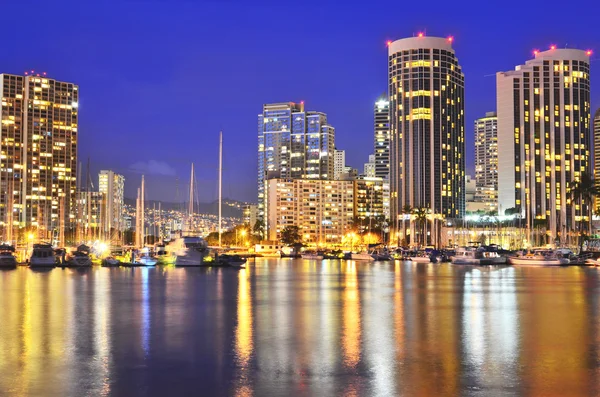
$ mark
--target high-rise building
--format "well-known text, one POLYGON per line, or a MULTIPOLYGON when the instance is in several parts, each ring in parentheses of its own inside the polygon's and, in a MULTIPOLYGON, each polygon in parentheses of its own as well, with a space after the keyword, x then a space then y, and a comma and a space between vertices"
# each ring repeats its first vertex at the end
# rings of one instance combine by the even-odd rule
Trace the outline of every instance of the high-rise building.
POLYGON ((110 170, 101 170, 99 174, 99 192, 104 194, 107 199, 105 209, 105 213, 103 217, 104 221, 104 231, 109 233, 113 231, 121 232, 125 230, 124 213, 124 187, 125 177, 110 170))
POLYGON ((258 195, 259 217, 264 217, 267 206, 266 202, 268 195, 265 190, 267 186, 267 179, 281 178, 332 179, 334 175, 334 147, 335 129, 328 123, 326 114, 312 111, 305 111, 303 103, 298 104, 289 102, 264 105, 262 114, 258 115, 258 195))
POLYGON ((372 154, 368 156, 370 157, 368 162, 364 164, 363 171, 363 175, 364 177, 373 178, 376 176, 376 165, 375 161, 376 155, 372 154))
POLYGON ((345 163, 345 152, 346 151, 342 150, 335 149, 334 156, 334 180, 339 180, 343 173, 344 173, 345 163))
POLYGON ((475 120, 475 174, 476 190, 475 201, 480 202, 485 204, 485 212, 497 211, 498 195, 498 150, 497 125, 498 121, 496 112, 487 112, 485 117, 475 120))
POLYGON ((248 204, 243 207, 242 211, 243 223, 247 225, 252 229, 255 225, 258 219, 258 206, 255 204, 248 204))
POLYGON ((354 208, 354 181, 317 180, 301 179, 272 179, 266 182, 269 184, 268 191, 269 196, 267 214, 267 227, 269 239, 273 241, 280 239, 282 230, 287 226, 298 226, 303 241, 314 243, 340 243, 343 236, 351 227, 355 215, 354 208))
POLYGON ((388 96, 384 94, 376 101, 374 109, 374 153, 375 157, 374 161, 375 165, 375 176, 381 178, 388 178, 390 169, 389 170, 390 158, 390 126, 389 105, 388 96))
MULTIPOLYGON (((378 218, 384 215, 384 179, 376 177, 369 177, 363 176, 356 179, 354 199, 355 201, 355 209, 356 215, 359 219, 373 222, 378 218)), ((365 231, 368 223, 361 224, 363 231, 365 231)))
POLYGON ((50 239, 58 235, 59 228, 73 228, 75 219, 76 197, 76 177, 78 130, 78 111, 79 91, 77 85, 52 79, 34 72, 23 75, 0 74, 0 92, 2 99, 0 117, 1 121, 0 148, 2 155, 2 165, 0 173, 0 218, 4 223, 8 216, 11 226, 31 227, 36 228, 39 239, 50 239), (7 213, 6 208, 11 208, 11 215, 7 213))
POLYGON ((589 56, 585 51, 570 49, 558 49, 553 46, 549 51, 535 52, 535 57, 511 71, 497 73, 498 151, 498 163, 499 213, 503 214, 508 209, 514 208, 521 212, 528 228, 545 227, 552 242, 559 237, 564 243, 567 230, 574 230, 581 220, 585 223, 589 215, 585 203, 572 201, 571 190, 574 181, 578 180, 583 172, 591 172, 590 151, 590 130, 591 126, 589 56))
POLYGON ((452 38, 427 37, 420 33, 417 37, 401 39, 390 43, 388 48, 390 119, 390 200, 392 223, 397 223, 404 206, 423 207, 436 214, 449 218, 463 218, 465 210, 464 171, 465 167, 464 150, 464 76, 452 47, 452 38))
MULTIPOLYGON (((593 150, 594 156, 594 178, 598 186, 600 186, 600 108, 598 108, 595 113, 593 121, 594 137, 594 146, 593 150)), ((596 208, 598 208, 598 200, 597 198, 596 208)))
POLYGON ((80 214, 76 222, 80 224, 79 231, 80 235, 79 237, 80 241, 89 241, 99 239, 104 237, 105 211, 107 200, 105 194, 97 191, 88 190, 87 188, 82 188, 82 190, 77 193, 77 203, 80 209, 80 214))

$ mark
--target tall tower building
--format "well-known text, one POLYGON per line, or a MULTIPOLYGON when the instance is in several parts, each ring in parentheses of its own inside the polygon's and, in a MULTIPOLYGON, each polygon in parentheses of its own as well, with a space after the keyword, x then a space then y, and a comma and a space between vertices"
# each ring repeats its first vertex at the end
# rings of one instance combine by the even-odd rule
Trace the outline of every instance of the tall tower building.
POLYGON ((104 223, 103 221, 104 231, 107 232, 116 231, 121 232, 125 230, 124 215, 124 187, 125 177, 110 170, 101 170, 99 174, 99 192, 103 194, 106 199, 105 212, 103 215, 104 223))
POLYGON ((511 208, 520 209, 528 228, 545 227, 554 242, 560 231, 561 241, 567 230, 573 230, 581 220, 586 221, 589 213, 584 203, 571 201, 571 188, 582 173, 591 171, 590 152, 590 132, 591 128, 589 54, 584 51, 572 49, 557 49, 553 46, 549 51, 535 52, 535 57, 511 71, 497 73, 498 149, 498 161, 499 213, 511 208))
POLYGON ((0 149, 2 153, 2 166, 0 172, 1 195, 0 218, 3 222, 9 215, 5 208, 12 208, 12 226, 32 227, 37 230, 38 238, 49 240, 59 235, 59 229, 74 227, 76 202, 76 178, 78 127, 78 103, 79 93, 77 85, 52 79, 32 72, 23 76, 6 74, 0 74, 0 86, 2 101, 0 116, 1 122, 0 149))
POLYGON ((390 43, 388 48, 390 117, 390 195, 391 217, 393 221, 397 220, 404 205, 423 207, 449 218, 462 218, 465 212, 464 157, 464 76, 452 47, 452 39, 429 37, 420 34, 416 37, 401 39, 390 43))
MULTIPOLYGON (((594 137, 594 178, 598 185, 600 185, 600 108, 598 108, 595 113, 593 121, 594 137)), ((596 209, 598 206, 596 203, 596 209)))
POLYGON ((311 111, 305 112, 303 103, 298 104, 289 102, 264 105, 262 114, 258 115, 258 194, 259 216, 264 219, 267 195, 265 190, 267 186, 266 180, 275 178, 290 179, 334 179, 334 147, 335 129, 329 124, 325 113, 311 111))
POLYGON ((389 177, 390 151, 390 129, 389 102, 386 94, 384 94, 376 101, 374 111, 374 144, 375 166, 375 176, 381 178, 385 179, 389 177))
POLYGON ((475 170, 476 190, 475 201, 485 203, 487 211, 496 211, 498 200, 498 150, 497 125, 498 121, 496 112, 487 112, 485 117, 475 120, 475 170))

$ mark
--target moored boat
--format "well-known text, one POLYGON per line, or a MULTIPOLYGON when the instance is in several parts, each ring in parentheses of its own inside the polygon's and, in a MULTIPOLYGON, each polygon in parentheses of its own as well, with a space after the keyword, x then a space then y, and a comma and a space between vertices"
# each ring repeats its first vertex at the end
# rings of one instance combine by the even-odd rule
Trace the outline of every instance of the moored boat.
POLYGON ((484 256, 484 251, 473 249, 461 248, 463 249, 457 249, 455 254, 451 258, 451 263, 457 265, 489 265, 493 264, 493 260, 490 258, 484 256))
POLYGON ((535 266, 563 266, 569 264, 569 259, 563 257, 555 251, 548 249, 539 249, 532 252, 509 258, 509 262, 513 265, 520 266, 524 265, 535 266))
POLYGON ((185 236, 168 245, 167 250, 173 251, 175 256, 175 266, 181 267, 196 266, 201 266, 205 257, 208 253, 208 246, 205 240, 198 236, 185 236))
POLYGON ((236 255, 220 254, 222 255, 217 255, 215 260, 215 264, 219 266, 226 266, 230 267, 241 268, 245 267, 246 259, 239 256, 240 255, 236 255))
POLYGON ((32 253, 30 258, 29 267, 55 267, 56 263, 56 260, 53 248, 50 244, 34 244, 32 253))
POLYGON ((314 251, 305 251, 301 254, 301 258, 303 259, 312 260, 322 260, 325 258, 324 257, 323 253, 314 251))
POLYGON ((362 252, 356 253, 352 252, 350 256, 351 261, 352 260, 367 261, 373 261, 374 259, 370 254, 366 252, 362 252))
POLYGON ((92 262, 89 256, 90 248, 83 244, 78 246, 76 250, 71 253, 67 262, 66 265, 74 267, 88 267, 92 266, 92 262))
POLYGON ((422 251, 420 252, 408 254, 406 260, 411 261, 417 263, 430 263, 431 259, 429 255, 425 252, 422 251))
POLYGON ((15 249, 13 246, 4 244, 0 246, 0 267, 7 268, 16 267, 17 263, 16 259, 14 255, 15 249))

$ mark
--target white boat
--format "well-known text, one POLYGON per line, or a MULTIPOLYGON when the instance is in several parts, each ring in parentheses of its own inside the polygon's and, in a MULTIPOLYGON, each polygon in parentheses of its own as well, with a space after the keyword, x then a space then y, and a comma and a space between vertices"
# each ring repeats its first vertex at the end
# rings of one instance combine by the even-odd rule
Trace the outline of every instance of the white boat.
POLYGON ((570 261, 566 258, 561 257, 560 254, 555 251, 548 249, 542 249, 538 250, 535 250, 526 254, 513 257, 509 257, 509 262, 513 265, 546 266, 559 266, 568 265, 570 261))
POLYGON ((407 260, 417 263, 429 263, 431 262, 431 258, 424 252, 419 252, 415 255, 416 254, 408 255, 407 260))
POLYGON ((7 245, 0 245, 0 267, 6 268, 9 267, 16 267, 17 263, 14 253, 15 250, 13 246, 7 245))
POLYGON ((351 253, 350 258, 352 260, 372 261, 374 261, 374 258, 368 253, 366 252, 354 253, 355 252, 351 253))
POLYGON ((155 266, 158 261, 156 258, 149 255, 143 255, 137 259, 135 264, 138 264, 146 266, 155 266))
POLYGON ((324 255, 321 253, 313 251, 305 251, 301 254, 301 258, 303 259, 312 260, 322 260, 324 259, 324 255))
POLYGON ((185 267, 188 266, 202 266, 204 258, 208 253, 208 246, 205 240, 198 236, 185 236, 174 241, 167 246, 167 251, 172 252, 175 256, 175 266, 185 267))
POLYGON ((483 258, 491 261, 491 264, 496 265, 500 265, 507 264, 507 258, 503 256, 499 255, 499 253, 495 251, 483 251, 482 254, 483 258))
POLYGON ((29 267, 53 267, 56 265, 56 261, 54 251, 51 245, 47 244, 34 244, 32 254, 30 258, 29 267))
POLYGON ((493 264, 492 259, 484 257, 484 252, 474 249, 464 249, 457 249, 456 254, 450 258, 452 264, 459 265, 489 265, 493 264))

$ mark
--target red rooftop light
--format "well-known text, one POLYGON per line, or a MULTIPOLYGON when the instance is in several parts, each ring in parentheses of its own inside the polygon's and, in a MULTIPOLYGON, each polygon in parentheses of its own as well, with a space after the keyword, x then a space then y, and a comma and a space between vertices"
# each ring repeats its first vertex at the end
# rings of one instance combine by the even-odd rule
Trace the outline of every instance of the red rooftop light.
POLYGON ((592 51, 591 50, 587 50, 586 53, 586 55, 591 56, 592 55, 592 51))
POLYGON ((390 41, 389 39, 386 43, 387 46, 389 47, 392 43, 391 39, 390 41))
POLYGON ((555 50, 556 49, 556 45, 551 45, 550 48, 551 50, 555 50))
POLYGON ((419 36, 420 38, 424 36, 425 35, 421 32, 419 32, 418 34, 418 38, 419 36))
POLYGON ((533 49, 533 53, 536 57, 539 52, 538 48, 537 50, 536 48, 534 51, 533 49))
POLYGON ((446 39, 451 43, 452 43, 454 39, 454 37, 452 36, 450 36, 446 39))

